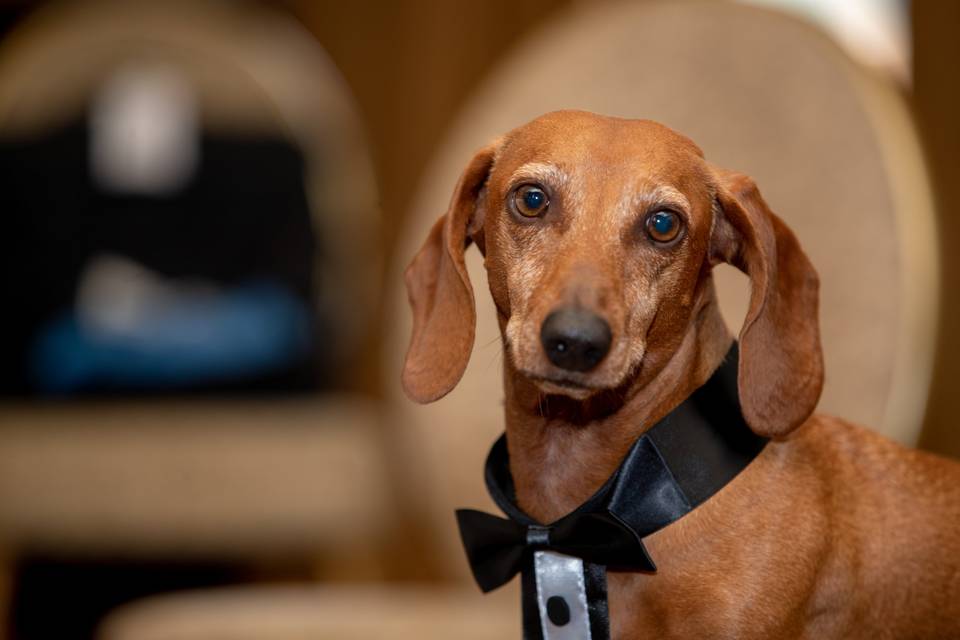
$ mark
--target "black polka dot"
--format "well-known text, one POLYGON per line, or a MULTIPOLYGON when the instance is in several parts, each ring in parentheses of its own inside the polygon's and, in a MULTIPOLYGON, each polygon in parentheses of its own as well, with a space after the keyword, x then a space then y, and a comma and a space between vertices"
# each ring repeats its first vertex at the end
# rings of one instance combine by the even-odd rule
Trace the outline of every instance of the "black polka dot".
POLYGON ((552 623, 557 626, 563 626, 569 623, 570 619, 570 609, 564 598, 560 596, 551 596, 546 603, 547 616, 552 623))

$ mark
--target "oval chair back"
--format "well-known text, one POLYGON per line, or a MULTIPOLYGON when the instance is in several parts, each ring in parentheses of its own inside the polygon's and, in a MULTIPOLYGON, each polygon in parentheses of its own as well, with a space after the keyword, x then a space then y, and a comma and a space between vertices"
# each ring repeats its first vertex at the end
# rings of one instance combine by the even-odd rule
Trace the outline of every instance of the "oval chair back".
MULTIPOLYGON (((451 395, 429 406, 415 406, 402 396, 397 379, 409 337, 410 315, 399 275, 445 207, 459 174, 474 151, 499 134, 553 109, 574 108, 625 117, 656 119, 686 134, 702 147, 709 161, 752 175, 771 207, 794 229, 821 276, 821 322, 827 379, 819 410, 863 423, 908 444, 915 441, 920 427, 931 370, 936 309, 936 248, 931 197, 914 127, 895 86, 864 71, 815 28, 780 14, 727 2, 582 3, 551 20, 509 54, 468 101, 426 170, 396 255, 400 258, 390 282, 395 300, 387 375, 410 439, 407 446, 418 454, 419 489, 440 530, 438 543, 464 575, 467 566, 461 555, 452 514, 454 506, 493 508, 485 494, 481 469, 488 447, 503 428, 500 338, 479 252, 471 248, 467 262, 476 295, 478 317, 476 343, 466 375, 451 395)), ((717 268, 718 294, 730 328, 737 333, 745 312, 748 293, 745 277, 726 266, 717 268)))

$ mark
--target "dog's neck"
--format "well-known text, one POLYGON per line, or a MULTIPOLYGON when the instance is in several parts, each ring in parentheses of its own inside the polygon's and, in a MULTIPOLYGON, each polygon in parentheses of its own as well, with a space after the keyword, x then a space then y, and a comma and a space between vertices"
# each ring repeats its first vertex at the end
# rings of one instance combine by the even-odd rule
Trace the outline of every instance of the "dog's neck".
POLYGON ((506 359, 505 368, 506 426, 511 471, 520 508, 541 522, 551 522, 568 513, 596 492, 616 469, 636 439, 705 382, 720 363, 730 347, 732 338, 721 317, 711 283, 707 283, 699 304, 679 345, 666 355, 647 354, 640 368, 622 388, 580 402, 553 396, 545 396, 528 380, 519 374, 506 359))

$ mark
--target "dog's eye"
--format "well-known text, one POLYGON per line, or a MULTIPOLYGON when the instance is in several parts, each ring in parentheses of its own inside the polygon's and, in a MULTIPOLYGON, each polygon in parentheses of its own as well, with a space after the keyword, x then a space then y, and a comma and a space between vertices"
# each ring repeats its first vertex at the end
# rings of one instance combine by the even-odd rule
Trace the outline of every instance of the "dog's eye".
POLYGON ((678 215, 670 211, 662 210, 651 213, 646 220, 646 229, 648 234, 655 242, 662 243, 670 242, 678 237, 681 227, 681 221, 678 215))
POLYGON ((545 212, 549 204, 549 200, 544 190, 535 185, 525 185, 516 190, 513 198, 516 211, 522 216, 531 218, 540 216, 545 212))

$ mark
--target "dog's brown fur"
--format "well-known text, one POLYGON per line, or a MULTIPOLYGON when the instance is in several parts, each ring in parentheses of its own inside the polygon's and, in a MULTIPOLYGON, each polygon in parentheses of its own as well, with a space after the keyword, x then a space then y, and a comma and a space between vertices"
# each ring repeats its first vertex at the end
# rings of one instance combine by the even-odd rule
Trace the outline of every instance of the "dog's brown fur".
POLYGON ((817 322, 817 276, 791 231, 768 208, 749 178, 712 167, 692 141, 656 123, 567 111, 545 115, 495 141, 472 159, 456 188, 449 210, 438 222, 406 274, 416 322, 402 380, 409 396, 423 403, 441 398, 460 380, 473 345, 475 302, 464 264, 464 250, 472 239, 483 252, 505 346, 506 427, 511 467, 521 508, 544 523, 560 518, 592 494, 614 470, 636 438, 708 379, 733 341, 717 308, 710 269, 724 261, 748 273, 752 288, 750 307, 740 337, 739 394, 750 427, 774 439, 746 470, 700 508, 645 541, 661 567, 657 575, 613 573, 608 577, 613 638, 960 638, 960 464, 908 449, 840 419, 812 414, 824 377, 817 322), (539 329, 547 313, 564 303, 588 308, 608 320, 614 337, 612 349, 596 370, 570 374, 551 365, 539 344, 539 329), (657 246, 643 232, 644 215, 664 206, 680 213, 686 225, 682 237, 671 246, 657 246), (512 188, 530 181, 545 186, 551 202, 543 218, 520 219, 506 203, 512 188))

